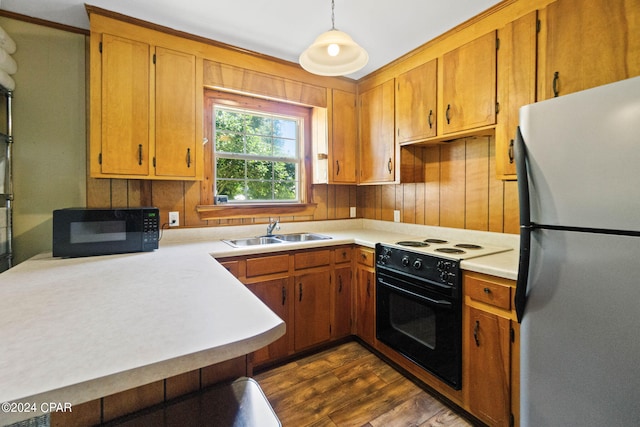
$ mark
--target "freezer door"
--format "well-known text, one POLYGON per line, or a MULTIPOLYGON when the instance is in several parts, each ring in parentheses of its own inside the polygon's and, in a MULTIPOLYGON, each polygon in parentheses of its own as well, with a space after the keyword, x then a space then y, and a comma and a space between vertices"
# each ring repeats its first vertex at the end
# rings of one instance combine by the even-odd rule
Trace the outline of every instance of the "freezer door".
POLYGON ((640 174, 638 170, 640 162, 640 77, 638 77, 522 107, 520 111, 520 127, 525 143, 531 201, 531 221, 539 224, 640 231, 640 174))
POLYGON ((621 236, 546 230, 536 230, 532 232, 530 270, 527 307, 521 326, 521 425, 534 427, 545 426, 625 426, 638 425, 640 418, 640 372, 638 368, 640 319, 640 237, 621 236))

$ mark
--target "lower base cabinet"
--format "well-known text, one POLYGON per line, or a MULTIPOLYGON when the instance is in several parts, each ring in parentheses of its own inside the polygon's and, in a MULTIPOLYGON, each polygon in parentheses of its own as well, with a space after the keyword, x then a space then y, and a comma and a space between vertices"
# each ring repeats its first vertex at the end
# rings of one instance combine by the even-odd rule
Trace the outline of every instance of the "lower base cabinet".
POLYGON ((327 341, 331 338, 331 317, 330 306, 331 296, 330 273, 329 269, 315 272, 295 276, 295 293, 294 308, 295 316, 294 325, 295 343, 294 347, 296 352, 327 341))

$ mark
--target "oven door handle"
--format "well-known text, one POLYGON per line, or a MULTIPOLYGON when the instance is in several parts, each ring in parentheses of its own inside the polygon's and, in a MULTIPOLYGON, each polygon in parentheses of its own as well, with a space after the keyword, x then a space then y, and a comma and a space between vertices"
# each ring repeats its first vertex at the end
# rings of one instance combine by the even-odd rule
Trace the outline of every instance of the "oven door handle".
POLYGON ((437 300, 418 294, 388 283, 383 280, 379 278, 378 281, 381 284, 403 294, 412 296, 428 302, 435 305, 448 308, 452 308, 453 304, 449 301, 443 300, 437 300))

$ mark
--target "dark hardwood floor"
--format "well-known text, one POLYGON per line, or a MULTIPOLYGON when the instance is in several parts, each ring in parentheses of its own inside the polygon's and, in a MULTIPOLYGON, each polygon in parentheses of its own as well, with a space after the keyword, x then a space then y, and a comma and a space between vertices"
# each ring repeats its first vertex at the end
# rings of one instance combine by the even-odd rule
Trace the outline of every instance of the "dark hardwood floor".
POLYGON ((471 426, 471 424, 356 342, 350 342, 257 374, 253 377, 258 381, 282 423, 283 427, 376 426, 471 426))

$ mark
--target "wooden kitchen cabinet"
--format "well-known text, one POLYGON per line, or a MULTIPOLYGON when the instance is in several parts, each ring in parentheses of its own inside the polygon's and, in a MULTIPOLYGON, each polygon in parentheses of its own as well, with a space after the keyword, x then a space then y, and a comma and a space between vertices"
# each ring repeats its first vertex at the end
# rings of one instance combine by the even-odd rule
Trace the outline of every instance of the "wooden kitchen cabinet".
POLYGON ((394 136, 395 98, 394 79, 390 79, 360 94, 360 163, 359 184, 380 184, 396 182, 396 161, 398 156, 394 136))
POLYGON ((258 365, 271 360, 275 360, 287 356, 294 351, 290 343, 290 334, 289 327, 293 322, 292 310, 293 304, 293 296, 292 285, 287 277, 283 278, 275 279, 252 283, 246 285, 255 295, 277 315, 284 320, 287 327, 287 332, 277 340, 265 347, 254 352, 253 355, 253 363, 258 365))
POLYGON ((541 50, 538 67, 538 98, 541 100, 563 95, 640 75, 640 30, 638 26, 640 19, 640 8, 637 1, 613 0, 557 0, 541 11, 541 50))
POLYGON ((498 75, 498 100, 499 108, 498 121, 495 133, 496 155, 496 174, 499 179, 516 180, 516 171, 513 147, 515 135, 519 121, 519 107, 536 102, 537 28, 537 12, 534 11, 508 24, 498 31, 499 42, 497 71, 498 75))
POLYGON ((176 48, 156 45, 149 41, 154 39, 147 30, 140 29, 138 38, 118 36, 107 33, 92 33, 91 51, 90 110, 91 121, 89 162, 91 177, 103 178, 168 179, 193 180, 202 179, 203 172, 202 125, 202 59, 176 48))
POLYGON ((295 285, 295 298, 294 302, 295 308, 295 350, 298 351, 329 340, 331 336, 331 286, 330 281, 331 273, 328 268, 324 270, 302 274, 296 274, 294 281, 295 285))
POLYGON ((333 304, 332 312, 333 316, 331 334, 333 339, 343 338, 352 334, 353 280, 353 256, 353 248, 349 246, 334 249, 334 261, 335 265, 334 274, 334 279, 332 282, 333 304))
POLYGON ((471 272, 464 272, 463 285, 465 298, 464 315, 465 320, 463 346, 463 382, 465 409, 489 425, 496 426, 504 426, 517 425, 519 420, 519 345, 516 340, 517 332, 517 324, 512 306, 514 283, 508 280, 471 272))
POLYGON ((493 31, 443 55, 443 99, 441 104, 443 121, 443 133, 448 134, 496 124, 496 32, 493 31))
POLYGON ((399 144, 419 141, 436 136, 437 98, 437 60, 435 59, 397 76, 396 91, 396 135, 399 144))
POLYGON ((356 94, 343 91, 337 89, 333 89, 332 94, 332 103, 330 144, 329 163, 328 167, 330 184, 357 184, 357 127, 356 94))
POLYGON ((376 285, 374 263, 375 259, 375 250, 368 248, 361 247, 357 249, 357 265, 356 269, 357 273, 356 308, 356 325, 357 335, 368 344, 374 347, 376 342, 375 335, 375 289, 376 285))

